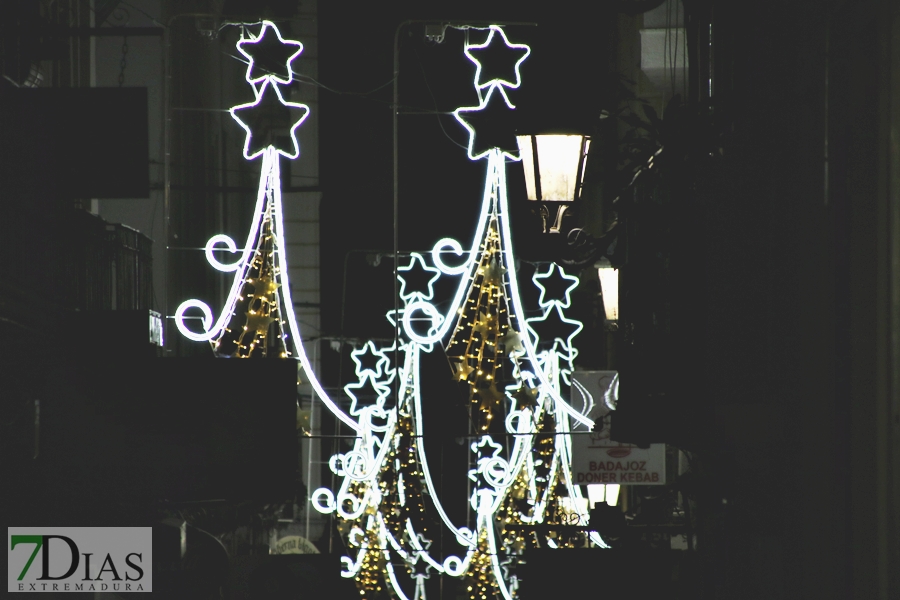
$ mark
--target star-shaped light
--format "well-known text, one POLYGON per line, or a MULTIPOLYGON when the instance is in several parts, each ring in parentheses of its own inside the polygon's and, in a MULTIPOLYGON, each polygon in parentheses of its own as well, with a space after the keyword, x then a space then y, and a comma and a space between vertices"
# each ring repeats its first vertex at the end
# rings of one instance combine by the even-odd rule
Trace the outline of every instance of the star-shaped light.
POLYGON ((467 45, 464 50, 467 57, 476 65, 475 84, 479 90, 494 85, 499 85, 511 88, 518 88, 521 84, 520 65, 530 54, 531 50, 527 45, 510 43, 504 31, 498 26, 492 25, 488 36, 485 42, 481 44, 467 45))
POLYGON ((309 114, 309 108, 304 104, 285 101, 278 85, 266 78, 260 87, 255 89, 256 99, 252 102, 232 107, 229 111, 235 120, 246 132, 243 154, 246 159, 251 160, 263 154, 268 147, 273 147, 277 153, 291 159, 297 158, 301 154, 296 136, 296 130, 309 114), (280 147, 281 142, 274 134, 278 131, 286 132, 292 144, 287 148, 280 147))
POLYGON ((511 327, 510 327, 504 335, 499 338, 500 349, 507 352, 511 359, 516 360, 525 350, 522 341, 522 337, 520 333, 511 327))
POLYGON ((382 350, 377 349, 372 341, 368 341, 362 348, 351 351, 351 358, 355 365, 355 373, 360 381, 368 377, 373 381, 377 381, 385 371, 390 363, 389 359, 382 350))
MULTIPOLYGON (((425 537, 423 533, 416 533, 415 535, 417 543, 414 544, 415 547, 421 551, 429 551, 433 541, 425 537)), ((411 524, 408 520, 407 531, 411 531, 411 524)))
MULTIPOLYGON (((427 579, 430 578, 430 571, 433 565, 429 562, 429 558, 428 552, 432 544, 431 540, 427 538, 421 533, 416 533, 413 545, 415 549, 411 554, 412 559, 409 563, 413 570, 412 575, 417 578, 427 579)), ((407 520, 408 527, 407 531, 409 532, 411 527, 409 520, 407 520)))
POLYGON ((410 254, 411 261, 408 265, 398 267, 398 278, 400 282, 400 296, 406 303, 415 300, 432 300, 434 291, 432 287, 442 274, 439 269, 427 265, 421 254, 414 252, 410 254), (428 281, 425 285, 426 292, 419 291, 423 281, 428 281), (400 274, 405 272, 405 276, 400 274))
POLYGON ((478 460, 479 462, 486 459, 489 460, 498 457, 500 453, 503 449, 502 445, 496 442, 488 435, 484 435, 477 441, 473 442, 470 446, 471 451, 479 456, 478 460))
POLYGON ((258 36, 240 40, 237 44, 237 50, 249 60, 245 78, 250 83, 257 83, 267 78, 279 83, 288 84, 293 80, 293 71, 290 63, 303 51, 303 46, 300 42, 284 39, 275 24, 269 21, 263 21, 261 30, 258 36))
POLYGON ((540 395, 540 388, 528 386, 523 381, 521 385, 509 386, 506 389, 507 397, 513 401, 512 411, 520 411, 524 409, 532 409, 538 405, 537 401, 540 395))
POLYGON ((488 514, 491 505, 499 492, 501 482, 508 470, 508 463, 499 455, 503 448, 501 444, 497 443, 489 436, 485 435, 478 441, 472 443, 470 447, 477 456, 477 468, 468 470, 468 476, 475 484, 470 500, 471 506, 481 514, 488 514))
POLYGON ((257 298, 270 298, 277 290, 281 285, 270 275, 262 275, 254 279, 253 278, 247 279, 247 283, 253 287, 253 296, 257 298))
POLYGON ((263 313, 251 311, 248 311, 246 318, 246 322, 244 326, 249 331, 253 332, 254 335, 264 337, 266 336, 272 323, 277 320, 268 313, 263 313))
POLYGON ((552 303, 558 303, 565 309, 571 306, 571 291, 579 285, 578 277, 566 274, 556 263, 551 263, 549 268, 546 272, 542 273, 536 271, 532 279, 540 291, 539 305, 544 309, 552 303))
POLYGON ((515 128, 512 121, 514 105, 510 102, 503 88, 498 85, 492 85, 478 107, 458 107, 453 113, 458 122, 469 132, 468 155, 471 160, 477 160, 488 155, 493 148, 498 148, 503 155, 514 161, 521 160, 515 136, 515 128), (500 96, 495 98, 495 92, 500 96))
POLYGON ((583 328, 583 324, 578 321, 566 318, 560 305, 553 302, 544 312, 542 316, 526 319, 526 326, 535 339, 535 345, 556 349, 569 363, 574 359, 578 352, 573 345, 573 339, 583 328))
POLYGON ((468 380, 470 374, 476 370, 476 369, 469 364, 469 360, 464 356, 459 356, 457 357, 448 357, 449 362, 454 376, 457 380, 462 381, 468 380))
POLYGON ((390 387, 376 382, 367 377, 361 381, 356 383, 347 384, 344 388, 345 393, 351 398, 350 414, 359 417, 367 406, 383 406, 391 391, 390 387), (359 405, 362 400, 366 404, 363 406, 359 405), (374 403, 370 401, 374 399, 374 403))
POLYGON ((499 561, 500 567, 503 573, 505 581, 510 581, 510 588, 514 590, 518 588, 518 581, 515 576, 516 569, 520 563, 517 557, 510 554, 499 561))
POLYGON ((404 356, 407 349, 404 344, 403 340, 398 340, 399 346, 393 342, 390 344, 376 349, 377 354, 384 357, 382 372, 378 382, 384 385, 390 386, 397 375, 397 369, 395 363, 395 358, 402 365, 404 361, 404 356))

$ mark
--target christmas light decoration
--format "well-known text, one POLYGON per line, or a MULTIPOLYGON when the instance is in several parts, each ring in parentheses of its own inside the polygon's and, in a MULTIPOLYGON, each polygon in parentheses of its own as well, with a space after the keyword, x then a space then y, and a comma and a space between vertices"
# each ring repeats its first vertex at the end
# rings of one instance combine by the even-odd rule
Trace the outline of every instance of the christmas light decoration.
POLYGON ((505 120, 505 113, 503 107, 499 105, 501 98, 508 110, 516 108, 510 101, 503 87, 498 83, 491 85, 478 106, 460 107, 453 111, 454 118, 469 132, 469 138, 467 149, 468 155, 471 160, 477 160, 485 157, 499 147, 502 155, 510 160, 519 161, 520 157, 518 147, 512 134, 507 134, 504 139, 507 143, 499 142, 476 145, 477 136, 476 131, 476 124, 481 122, 505 120), (492 98, 495 92, 500 96, 496 99, 492 98))
MULTIPOLYGON (((339 419, 357 433, 362 429, 358 421, 341 410, 321 386, 306 355, 293 306, 285 249, 279 157, 294 159, 301 154, 295 131, 310 114, 307 105, 286 101, 280 86, 293 82, 291 63, 302 51, 302 43, 283 39, 274 22, 262 21, 259 35, 237 41, 237 49, 249 60, 245 78, 253 89, 255 101, 230 108, 231 117, 246 131, 242 154, 247 161, 262 158, 256 204, 246 242, 240 250, 231 238, 222 234, 212 236, 205 247, 206 259, 216 270, 235 274, 220 316, 214 320, 211 309, 205 302, 195 299, 184 301, 175 311, 174 320, 179 331, 189 340, 209 342, 217 356, 244 358, 273 355, 297 360, 305 378, 318 397, 339 419), (223 250, 240 255, 233 263, 222 263, 215 255, 223 250), (201 312, 200 330, 188 326, 189 312, 201 312), (286 136, 271 135, 274 129, 284 129, 286 136)), ((378 409, 371 409, 365 414, 366 419, 377 418, 378 409)))
POLYGON ((427 292, 411 291, 407 291, 407 283, 404 277, 400 277, 400 281, 401 287, 399 293, 402 300, 408 303, 415 299, 428 300, 432 300, 434 291, 433 288, 434 283, 439 279, 441 272, 438 268, 432 267, 426 264, 424 259, 420 253, 414 252, 410 254, 411 260, 408 265, 398 267, 398 271, 402 273, 407 273, 417 268, 420 270, 431 274, 427 284, 427 292))
MULTIPOLYGON (((487 172, 482 203, 472 244, 466 252, 457 240, 443 238, 432 248, 431 267, 423 254, 412 254, 409 263, 398 268, 402 310, 388 313, 388 321, 401 324, 402 337, 396 350, 403 358, 395 373, 384 360, 385 370, 356 368, 357 381, 345 389, 354 399, 352 413, 359 416, 360 434, 351 450, 333 457, 330 466, 341 482, 336 494, 324 487, 313 494, 316 509, 340 515, 352 553, 344 559, 344 576, 355 577, 363 598, 387 586, 399 599, 424 596, 424 585, 415 565, 426 565, 426 570, 461 579, 467 596, 473 600, 501 597, 510 600, 517 594, 516 557, 528 547, 606 546, 596 533, 559 534, 552 531, 526 531, 523 527, 539 524, 587 524, 587 502, 570 473, 571 442, 569 436, 573 427, 590 428, 593 423, 586 415, 594 400, 586 397, 580 412, 563 399, 577 353, 572 341, 583 325, 565 316, 578 280, 554 265, 536 271, 532 282, 540 289, 539 316, 526 319, 513 259, 506 188, 505 161, 518 156, 497 144, 476 152, 477 117, 492 101, 501 111, 514 109, 505 91, 520 86, 519 66, 529 52, 525 46, 510 44, 502 30, 492 26, 484 43, 467 46, 466 53, 477 65, 475 83, 480 106, 458 109, 454 114, 469 133, 468 155, 472 160, 487 158, 487 172), (432 352, 438 343, 443 346, 451 367, 450 377, 467 383, 472 430, 469 502, 475 516, 474 524, 453 523, 435 489, 428 456, 419 441, 431 431, 423 419, 419 366, 422 353, 432 352), (507 77, 484 78, 479 59, 480 51, 499 40, 518 52, 507 77), (447 527, 460 546, 458 555, 445 555, 442 561, 431 556, 425 533, 437 526, 447 527), (444 276, 459 278, 450 305, 435 304, 434 282, 444 276), (398 378, 398 404, 389 410, 380 392, 393 377, 398 378), (427 273, 427 288, 414 290, 405 279, 411 271, 427 273), (432 508, 438 523, 414 519, 415 514, 432 508), (356 393, 365 386, 369 391, 369 404, 363 407, 356 393), (404 580, 395 565, 405 563, 410 577, 404 580), (549 326, 554 319, 565 332, 561 335, 549 326)), ((394 352, 367 346, 358 353, 394 352)))
POLYGON ((263 81, 268 80, 282 84, 289 84, 293 79, 292 61, 300 55, 303 49, 302 43, 291 40, 285 40, 276 26, 268 21, 263 21, 259 35, 246 39, 241 39, 236 45, 239 52, 248 59, 248 64, 245 78, 247 82, 253 84, 263 81), (273 53, 277 54, 273 60, 265 60, 273 53))
POLYGON ((233 118, 246 132, 243 154, 245 159, 252 160, 263 154, 268 149, 272 149, 278 154, 290 159, 295 159, 299 157, 300 149, 296 137, 296 130, 308 116, 310 110, 306 105, 285 101, 278 85, 272 82, 273 80, 267 77, 255 91, 256 99, 252 102, 230 108, 230 113, 233 118), (288 130, 291 146, 286 149, 278 147, 273 144, 259 144, 253 145, 254 139, 251 123, 264 117, 279 105, 289 111, 295 111, 288 120, 290 124, 288 130))
POLYGON ((530 52, 527 46, 510 43, 502 29, 490 26, 485 43, 467 45, 465 53, 476 65, 474 86, 480 104, 453 113, 469 133, 468 155, 473 159, 486 159, 485 186, 474 237, 467 251, 455 239, 440 239, 429 256, 413 252, 407 265, 398 266, 402 309, 386 316, 403 334, 387 348, 368 341, 351 352, 356 380, 343 387, 351 407, 345 413, 325 392, 313 374, 303 347, 291 298, 285 254, 279 161, 282 156, 292 159, 300 155, 295 131, 309 114, 306 106, 286 101, 280 87, 294 79, 290 64, 303 45, 283 39, 274 24, 265 21, 258 35, 238 41, 238 49, 249 61, 245 77, 253 89, 255 101, 233 107, 230 113, 246 133, 242 154, 250 161, 262 157, 256 208, 246 243, 240 249, 229 236, 214 235, 204 248, 208 262, 218 271, 235 274, 226 302, 217 320, 202 300, 187 300, 176 310, 175 325, 189 339, 209 342, 217 356, 244 357, 277 355, 296 359, 321 401, 356 434, 349 449, 333 455, 327 463, 339 482, 335 490, 320 488, 311 495, 311 505, 320 512, 335 515, 349 551, 342 559, 342 576, 354 579, 362 599, 393 596, 403 600, 424 600, 425 582, 432 573, 459 579, 471 600, 512 599, 518 593, 517 558, 528 547, 606 546, 596 533, 565 534, 523 529, 529 525, 587 523, 586 502, 570 474, 571 429, 593 425, 587 416, 564 399, 577 351, 572 344, 582 325, 564 315, 578 280, 553 265, 537 271, 532 282, 540 288, 539 316, 526 319, 512 249, 504 162, 518 159, 516 145, 506 146, 506 134, 475 141, 487 117, 506 119, 514 107, 506 93, 521 85, 520 66, 530 52), (421 355, 435 351, 440 344, 452 367, 447 379, 466 382, 472 427, 469 449, 472 467, 467 473, 473 522, 454 524, 436 491, 430 463, 422 441, 431 429, 422 419, 421 355), (457 542, 457 551, 434 556, 430 541, 443 526, 457 542), (450 305, 436 303, 434 283, 441 277, 458 278, 450 305), (512 62, 489 71, 483 64, 488 48, 506 50, 512 62), (425 273, 425 289, 417 289, 407 280, 414 273, 425 273), (548 326, 554 320, 567 332, 560 336, 548 326), (553 279, 562 293, 551 293, 553 279), (272 53, 276 63, 263 63, 272 53), (274 128, 288 135, 271 135, 274 128))
MULTIPOLYGON (((505 33, 501 27, 495 25, 488 27, 489 35, 483 44, 468 44, 464 49, 465 55, 476 65, 475 84, 476 89, 480 90, 488 87, 499 86, 514 88, 518 88, 521 84, 520 66, 530 54, 531 50, 528 45, 510 43, 505 33), (494 46, 499 46, 502 42, 504 50, 513 57, 518 57, 512 65, 512 79, 497 76, 489 79, 484 79, 484 68, 480 57, 491 51, 494 46)), ((505 67, 509 67, 509 61, 506 61, 505 67)))
POLYGON ((533 281, 540 291, 539 304, 540 308, 546 308, 550 306, 554 303, 558 303, 563 308, 569 308, 571 305, 571 292, 576 288, 579 283, 578 278, 567 274, 555 263, 551 263, 546 273, 536 272, 533 277, 533 281), (550 283, 555 281, 558 288, 563 288, 563 293, 561 299, 548 289, 550 283))

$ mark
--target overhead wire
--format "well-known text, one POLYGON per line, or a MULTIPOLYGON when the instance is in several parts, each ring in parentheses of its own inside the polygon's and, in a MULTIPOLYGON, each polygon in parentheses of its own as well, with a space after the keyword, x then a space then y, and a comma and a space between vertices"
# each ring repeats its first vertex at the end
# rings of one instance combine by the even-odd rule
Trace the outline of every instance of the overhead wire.
MULTIPOLYGON (((462 149, 467 150, 467 146, 459 143, 450 136, 444 127, 440 117, 443 114, 453 114, 451 113, 438 111, 436 98, 428 81, 427 75, 418 52, 414 48, 414 53, 420 68, 422 72, 423 80, 434 104, 434 112, 437 116, 437 120, 441 130, 446 138, 454 144, 462 149)), ((465 34, 468 35, 468 29, 465 34)))

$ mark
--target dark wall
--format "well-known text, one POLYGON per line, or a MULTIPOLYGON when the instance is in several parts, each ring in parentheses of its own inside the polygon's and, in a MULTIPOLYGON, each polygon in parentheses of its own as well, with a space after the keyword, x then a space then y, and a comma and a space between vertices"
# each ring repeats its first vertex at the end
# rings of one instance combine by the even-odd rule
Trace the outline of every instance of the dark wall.
POLYGON ((896 523, 887 517, 896 472, 889 469, 886 373, 896 370, 896 351, 887 344, 888 282, 897 277, 889 269, 888 184, 895 159, 884 142, 892 122, 884 102, 895 94, 891 81, 889 13, 886 3, 802 3, 756 5, 752 11, 716 4, 712 13, 716 45, 716 99, 731 121, 722 168, 716 179, 705 181, 707 206, 703 232, 706 240, 705 351, 699 366, 703 390, 716 423, 701 458, 708 468, 708 486, 700 493, 701 541, 706 595, 719 598, 890 598, 888 539, 896 540, 896 523))

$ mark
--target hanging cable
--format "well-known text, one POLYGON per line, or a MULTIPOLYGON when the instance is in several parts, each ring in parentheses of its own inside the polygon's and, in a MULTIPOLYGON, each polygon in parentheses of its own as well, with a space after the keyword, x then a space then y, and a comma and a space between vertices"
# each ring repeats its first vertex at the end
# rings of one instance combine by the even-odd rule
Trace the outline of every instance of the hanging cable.
POLYGON ((127 64, 127 57, 128 51, 127 36, 123 36, 122 50, 122 54, 120 62, 120 72, 118 76, 118 87, 123 87, 125 79, 125 72, 127 64))

